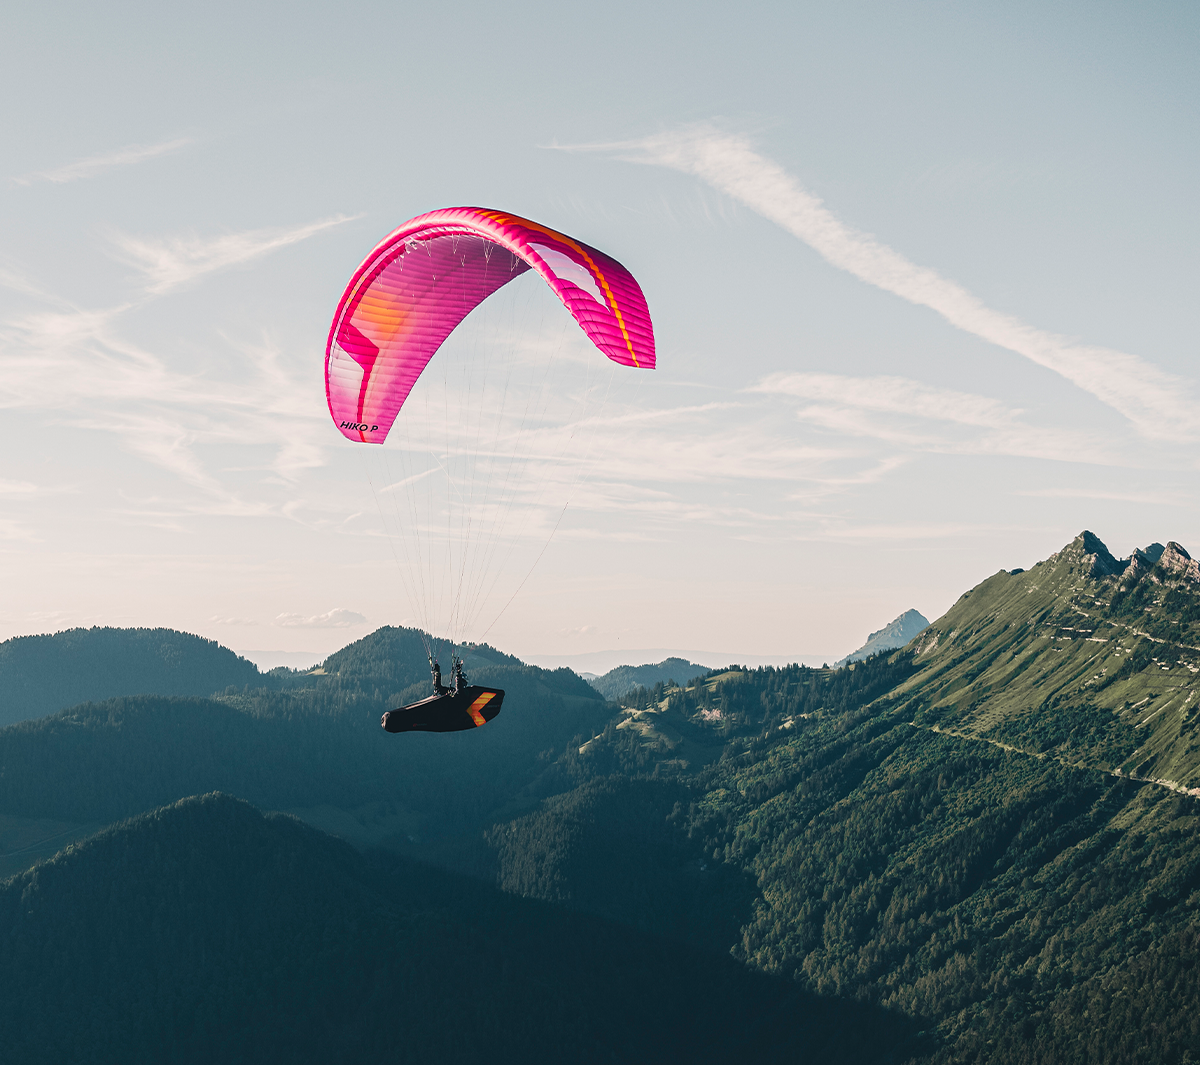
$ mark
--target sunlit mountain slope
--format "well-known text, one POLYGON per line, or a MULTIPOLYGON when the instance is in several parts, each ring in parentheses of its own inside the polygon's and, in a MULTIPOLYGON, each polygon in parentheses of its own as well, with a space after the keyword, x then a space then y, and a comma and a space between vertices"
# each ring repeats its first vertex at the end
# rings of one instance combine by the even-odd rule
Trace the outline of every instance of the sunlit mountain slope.
POLYGON ((999 572, 967 593, 915 641, 917 672, 893 694, 907 701, 915 722, 1069 762, 1193 789, 1200 785, 1200 676, 1200 568, 1179 544, 1156 545, 1125 560, 1115 560, 1098 538, 1086 531, 1056 554, 1025 572, 999 572))

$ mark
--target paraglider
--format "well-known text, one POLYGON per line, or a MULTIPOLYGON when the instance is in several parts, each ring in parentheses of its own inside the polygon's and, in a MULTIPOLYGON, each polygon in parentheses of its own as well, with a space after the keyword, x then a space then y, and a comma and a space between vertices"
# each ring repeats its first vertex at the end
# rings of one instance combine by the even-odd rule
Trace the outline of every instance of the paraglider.
POLYGON ((439 666, 436 660, 431 661, 434 695, 407 706, 386 712, 382 716, 382 728, 391 733, 414 731, 444 732, 459 731, 482 726, 499 714, 505 694, 503 690, 468 684, 464 673, 462 659, 454 655, 453 687, 447 688, 441 684, 439 666))
POLYGON ((325 367, 327 402, 335 425, 350 440, 382 444, 399 411, 431 357, 466 315, 494 292, 531 268, 538 272, 597 347, 614 362, 647 370, 655 367, 654 333, 641 287, 623 266, 603 253, 537 223, 501 212, 466 207, 439 210, 411 219, 381 240, 355 272, 339 303, 328 337, 325 367))
MULTIPOLYGON (((341 297, 329 332, 325 363, 326 396, 331 417, 342 435, 355 442, 383 444, 423 372, 444 342, 474 309, 515 278, 534 270, 563 304, 592 344, 615 364, 648 370, 655 367, 654 334, 645 298, 636 280, 620 263, 600 251, 541 224, 500 211, 463 207, 435 211, 409 220, 380 241, 355 272, 341 297)), ((432 476, 444 478, 447 489, 437 497, 437 521, 410 521, 415 544, 411 553, 423 567, 408 589, 413 597, 449 596, 445 624, 465 629, 497 582, 482 570, 503 564, 508 556, 497 550, 498 509, 493 499, 477 500, 478 484, 515 483, 512 461, 496 476, 485 463, 466 475, 456 475, 454 462, 469 445, 441 448, 422 442, 410 449, 421 453, 430 468, 414 472, 384 490, 403 488, 415 497, 414 484, 428 485, 432 476), (439 557, 431 548, 435 528, 443 528, 444 548, 439 557)), ((432 647, 428 648, 434 695, 382 716, 386 731, 453 731, 481 726, 499 714, 504 691, 466 684, 461 659, 455 656, 452 688, 445 688, 432 647)), ((495 461, 496 446, 483 444, 477 431, 469 440, 488 461, 495 461)), ((530 420, 528 405, 521 414, 522 431, 530 420)))
POLYGON ((434 695, 383 714, 381 723, 384 730, 393 733, 415 731, 443 732, 460 731, 482 726, 499 715, 505 692, 500 689, 471 685, 467 681, 462 657, 453 654, 452 687, 442 685, 440 663, 431 654, 429 658, 434 695))

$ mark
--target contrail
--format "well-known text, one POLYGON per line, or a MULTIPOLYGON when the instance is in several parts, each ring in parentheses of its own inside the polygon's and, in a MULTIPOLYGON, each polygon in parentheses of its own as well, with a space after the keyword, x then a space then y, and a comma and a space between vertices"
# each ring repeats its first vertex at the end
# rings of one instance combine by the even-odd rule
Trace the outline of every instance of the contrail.
POLYGON ((961 330, 1023 356, 1060 375, 1125 416, 1147 437, 1176 441, 1195 440, 1199 424, 1189 382, 1165 372, 1140 357, 1112 349, 1089 345, 1027 325, 1013 316, 992 309, 959 284, 926 267, 919 266, 871 236, 848 227, 779 165, 755 151, 745 137, 726 133, 707 123, 638 140, 598 145, 568 146, 565 150, 609 151, 626 160, 672 168, 698 177, 782 227, 817 251, 827 261, 861 280, 935 312, 961 330))

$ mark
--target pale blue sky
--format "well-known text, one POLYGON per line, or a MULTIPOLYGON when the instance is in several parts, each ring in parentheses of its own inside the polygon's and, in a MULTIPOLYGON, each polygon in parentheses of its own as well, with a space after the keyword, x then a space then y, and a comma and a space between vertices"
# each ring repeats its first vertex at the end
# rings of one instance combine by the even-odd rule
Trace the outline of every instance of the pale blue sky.
POLYGON ((660 369, 610 401, 609 468, 592 474, 543 560, 487 639, 519 655, 570 655, 616 648, 700 648, 732 654, 841 656, 909 606, 933 618, 988 573, 1042 559, 1086 526, 1121 554, 1156 539, 1200 549, 1197 458, 1198 20, 1194 6, 1175 4, 544 5, 516 5, 149 5, 8 5, 2 18, 0 393, 0 637, 83 624, 172 625, 237 647, 328 652, 380 625, 414 619, 364 485, 361 456, 328 423, 320 372, 327 325, 346 280, 373 242, 404 219, 434 207, 477 203, 531 216, 614 254, 640 278, 656 323, 660 369))

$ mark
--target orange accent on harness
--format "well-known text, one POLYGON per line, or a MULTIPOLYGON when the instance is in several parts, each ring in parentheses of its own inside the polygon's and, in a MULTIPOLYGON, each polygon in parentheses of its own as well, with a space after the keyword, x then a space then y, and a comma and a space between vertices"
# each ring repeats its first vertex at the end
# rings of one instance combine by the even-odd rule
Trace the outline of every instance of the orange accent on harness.
POLYGON ((467 712, 474 722, 477 727, 485 724, 486 720, 480 712, 483 707, 495 697, 495 693, 491 692, 485 692, 476 698, 472 704, 468 707, 467 712))

